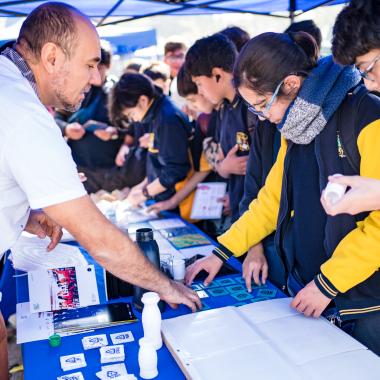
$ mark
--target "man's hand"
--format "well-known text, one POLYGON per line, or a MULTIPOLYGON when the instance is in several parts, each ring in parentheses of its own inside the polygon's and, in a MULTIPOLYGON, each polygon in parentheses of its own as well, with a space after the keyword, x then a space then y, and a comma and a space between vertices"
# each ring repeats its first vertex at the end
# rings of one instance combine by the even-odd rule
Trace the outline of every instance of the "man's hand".
POLYGON ((105 129, 99 129, 94 131, 94 135, 100 139, 104 141, 108 141, 112 139, 117 139, 118 135, 117 130, 115 127, 109 126, 105 129))
POLYGON ((53 250, 60 240, 62 236, 62 227, 60 226, 42 211, 31 211, 28 221, 24 230, 39 237, 39 238, 44 239, 46 236, 50 236, 51 241, 47 248, 48 252, 49 251, 53 250))
POLYGON ((197 294, 192 290, 180 283, 174 281, 170 281, 170 287, 168 291, 164 294, 160 294, 160 298, 170 304, 171 307, 176 308, 178 304, 183 304, 187 306, 194 312, 198 309, 200 310, 202 306, 199 298, 197 294))
POLYGON ((218 173, 223 177, 228 178, 231 174, 236 175, 246 175, 246 170, 248 158, 248 155, 239 157, 237 154, 239 148, 236 144, 228 153, 226 157, 220 162, 217 168, 218 173))
POLYGON ((255 246, 250 248, 246 257, 243 263, 243 274, 242 276, 245 280, 247 289, 250 293, 252 290, 252 277, 257 285, 261 285, 260 276, 261 274, 262 283, 265 284, 268 276, 268 266, 267 261, 265 257, 263 247, 261 243, 260 243, 255 246))
POLYGON ((331 301, 331 299, 322 294, 322 293, 318 288, 313 280, 303 288, 296 296, 292 301, 291 306, 297 310, 298 312, 302 313, 307 317, 313 316, 315 318, 319 318, 322 313, 326 308, 331 301))
POLYGON ((68 124, 65 128, 65 136, 73 140, 79 140, 84 136, 85 132, 85 130, 81 124, 75 122, 75 123, 68 124))
POLYGON ((209 273, 208 277, 204 280, 204 285, 207 286, 211 283, 223 265, 223 261, 216 256, 212 254, 210 256, 200 259, 195 262, 187 268, 185 279, 185 283, 189 286, 191 285, 194 279, 198 273, 202 270, 204 270, 209 273))
POLYGON ((335 205, 325 200, 324 193, 322 193, 321 202, 327 214, 334 216, 338 214, 345 213, 353 215, 366 211, 380 210, 380 181, 375 179, 356 176, 329 176, 329 182, 345 185, 351 188, 335 205))

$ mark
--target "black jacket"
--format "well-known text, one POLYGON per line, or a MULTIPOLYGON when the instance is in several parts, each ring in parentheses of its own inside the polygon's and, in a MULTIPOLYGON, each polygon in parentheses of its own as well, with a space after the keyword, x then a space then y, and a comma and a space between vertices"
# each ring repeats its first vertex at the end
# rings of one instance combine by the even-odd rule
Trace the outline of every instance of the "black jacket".
POLYGON ((189 148, 189 140, 191 137, 191 127, 185 115, 179 110, 174 105, 168 97, 164 95, 159 95, 154 101, 143 121, 151 135, 151 144, 148 149, 147 166, 147 175, 149 184, 159 177, 160 182, 167 190, 154 198, 159 201, 169 199, 175 192, 175 185, 179 182, 185 179, 190 169, 189 148))

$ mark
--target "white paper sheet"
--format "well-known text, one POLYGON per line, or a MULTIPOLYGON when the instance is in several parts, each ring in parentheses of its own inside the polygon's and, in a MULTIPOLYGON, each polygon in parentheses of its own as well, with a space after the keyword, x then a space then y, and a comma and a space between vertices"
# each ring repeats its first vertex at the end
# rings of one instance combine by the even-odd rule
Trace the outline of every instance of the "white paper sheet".
POLYGON ((191 219, 200 219, 204 220, 209 219, 218 219, 221 217, 223 208, 223 203, 219 200, 224 197, 226 192, 226 182, 205 182, 203 183, 199 183, 196 190, 191 213, 191 219))
POLYGON ((206 380, 213 379, 216 373, 219 380, 264 378, 268 380, 316 380, 359 379, 374 380, 379 378, 380 368, 380 358, 370 352, 361 344, 323 318, 317 319, 307 318, 289 308, 290 299, 279 299, 248 304, 237 308, 225 307, 162 321, 162 330, 165 340, 186 371, 190 380, 206 380))
POLYGON ((239 312, 251 323, 256 324, 290 316, 295 316, 300 314, 297 311, 290 307, 290 304, 293 298, 282 298, 259 302, 254 303, 246 305, 239 307, 239 312))
POLYGON ((168 229, 182 227, 186 227, 186 224, 180 219, 176 218, 172 218, 170 219, 164 219, 149 221, 149 223, 153 229, 158 230, 164 229, 168 229))
POLYGON ((170 340, 174 343, 175 349, 178 349, 193 359, 208 357, 219 352, 224 352, 229 349, 256 344, 263 342, 263 338, 249 325, 239 315, 236 308, 231 306, 218 309, 208 310, 203 312, 195 313, 176 318, 169 319, 162 322, 162 330, 166 337, 170 336, 170 340))
POLYGON ((47 339, 54 334, 53 317, 53 312, 30 313, 30 307, 29 302, 25 303, 20 303, 16 305, 17 331, 17 344, 40 340, 47 339))
POLYGON ((361 344, 323 318, 317 319, 311 318, 307 318, 301 315, 280 318, 254 325, 264 336, 268 338, 289 361, 295 365, 301 365, 310 361, 329 356, 356 350, 365 349, 365 347, 361 344))
POLYGON ((87 265, 87 262, 78 248, 65 244, 58 244, 53 251, 47 253, 47 247, 50 243, 50 239, 28 238, 21 236, 20 238, 12 248, 12 260, 15 268, 20 270, 27 271, 64 267, 77 266, 83 266, 87 265))
POLYGON ((66 268, 32 271, 28 272, 28 283, 31 313, 47 311, 75 308, 99 304, 99 298, 97 286, 94 266, 92 265, 86 267, 82 266, 66 268))
POLYGON ((304 379, 313 380, 337 380, 341 379, 348 380, 379 380, 380 376, 380 358, 369 350, 358 350, 325 357, 305 364, 301 367, 304 375, 304 379))

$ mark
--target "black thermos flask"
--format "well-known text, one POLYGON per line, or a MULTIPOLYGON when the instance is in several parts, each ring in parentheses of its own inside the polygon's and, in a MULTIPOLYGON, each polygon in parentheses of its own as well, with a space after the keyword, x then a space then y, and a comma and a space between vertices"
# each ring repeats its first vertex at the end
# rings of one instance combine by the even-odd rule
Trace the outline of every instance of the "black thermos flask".
MULTIPOLYGON (((136 231, 136 242, 139 247, 143 253, 152 264, 159 270, 161 270, 159 248, 156 241, 154 239, 154 235, 152 229, 148 228, 143 228, 136 231)), ((144 293, 150 291, 143 288, 137 286, 133 286, 133 305, 138 311, 142 311, 144 305, 141 300, 144 293)), ((161 312, 165 311, 165 303, 160 300, 158 305, 161 312)))

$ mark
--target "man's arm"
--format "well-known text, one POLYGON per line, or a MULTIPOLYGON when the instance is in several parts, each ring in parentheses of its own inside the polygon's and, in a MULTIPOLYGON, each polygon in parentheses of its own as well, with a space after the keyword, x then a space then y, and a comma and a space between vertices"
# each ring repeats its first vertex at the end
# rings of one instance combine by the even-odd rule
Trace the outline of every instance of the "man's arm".
POLYGON ((190 290, 171 281, 159 271, 154 268, 132 241, 102 215, 87 195, 80 198, 44 208, 45 213, 70 232, 75 238, 93 257, 100 265, 116 276, 123 280, 159 293, 160 297, 167 302, 175 304, 182 303, 195 310, 196 306, 200 307, 200 302, 196 294, 190 290))

